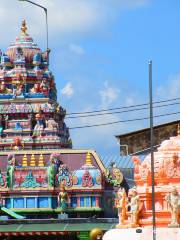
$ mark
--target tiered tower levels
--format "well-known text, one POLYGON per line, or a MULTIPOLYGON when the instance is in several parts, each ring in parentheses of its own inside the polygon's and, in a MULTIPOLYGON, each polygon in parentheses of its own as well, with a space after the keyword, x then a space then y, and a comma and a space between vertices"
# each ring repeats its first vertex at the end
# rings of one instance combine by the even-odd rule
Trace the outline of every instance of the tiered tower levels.
POLYGON ((48 65, 49 51, 44 52, 34 43, 32 38, 27 33, 27 28, 24 20, 22 24, 20 36, 16 38, 15 43, 11 44, 6 53, 0 53, 0 134, 0 150, 38 149, 71 148, 71 141, 69 137, 69 131, 64 122, 64 119, 66 112, 57 102, 57 93, 54 78, 50 70, 48 65))

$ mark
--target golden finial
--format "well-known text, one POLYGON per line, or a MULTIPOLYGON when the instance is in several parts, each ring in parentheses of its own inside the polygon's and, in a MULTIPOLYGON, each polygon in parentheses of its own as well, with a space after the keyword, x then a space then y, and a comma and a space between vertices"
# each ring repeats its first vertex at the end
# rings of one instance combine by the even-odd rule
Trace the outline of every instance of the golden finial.
POLYGON ((30 166, 32 166, 32 167, 36 166, 36 163, 35 159, 36 161, 34 154, 32 154, 31 157, 30 166))
POLYGON ((27 156, 26 153, 23 157, 22 161, 22 165, 23 167, 27 167, 27 156))
POLYGON ((23 35, 27 35, 27 31, 26 33, 27 29, 26 22, 24 19, 22 22, 21 31, 22 36, 23 35))
POLYGON ((89 165, 92 166, 91 155, 88 151, 88 153, 86 155, 85 165, 89 165))
POLYGON ((177 136, 180 136, 180 124, 178 124, 177 132, 177 136))
POLYGON ((42 152, 39 158, 39 162, 38 166, 40 167, 44 167, 44 158, 42 154, 42 152))

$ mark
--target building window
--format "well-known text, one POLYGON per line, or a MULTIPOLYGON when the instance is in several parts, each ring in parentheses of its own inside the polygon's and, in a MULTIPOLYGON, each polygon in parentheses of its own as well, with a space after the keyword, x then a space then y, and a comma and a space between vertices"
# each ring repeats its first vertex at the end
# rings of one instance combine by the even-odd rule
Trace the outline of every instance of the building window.
POLYGON ((84 203, 84 197, 80 197, 80 207, 84 207, 85 206, 84 203))
POLYGON ((35 198, 31 197, 27 197, 29 198, 26 198, 26 207, 29 208, 35 208, 35 198))
POLYGON ((85 203, 86 207, 91 207, 91 197, 85 197, 85 203))
POLYGON ((8 198, 6 198, 5 201, 5 207, 9 209, 10 207, 11 209, 11 200, 8 198))
POLYGON ((48 197, 39 197, 38 200, 38 208, 48 208, 49 206, 48 201, 48 197))
POLYGON ((24 208, 24 198, 14 198, 14 205, 13 203, 14 208, 24 208))
POLYGON ((71 207, 76 208, 77 206, 77 197, 72 197, 71 200, 71 207))

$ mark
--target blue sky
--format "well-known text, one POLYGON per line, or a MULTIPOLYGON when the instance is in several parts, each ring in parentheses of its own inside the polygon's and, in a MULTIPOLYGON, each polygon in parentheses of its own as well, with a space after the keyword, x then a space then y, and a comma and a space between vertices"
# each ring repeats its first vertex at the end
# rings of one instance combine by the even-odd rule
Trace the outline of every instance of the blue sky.
MULTIPOLYGON (((49 44, 51 49, 50 62, 50 67, 55 76, 58 92, 58 100, 68 113, 89 111, 131 105, 148 102, 148 60, 153 59, 153 93, 155 101, 179 97, 180 83, 180 34, 179 30, 180 16, 180 4, 178 0, 172 1, 164 0, 71 0, 37 0, 36 2, 48 7, 49 27, 49 44)), ((1 47, 4 51, 19 33, 21 19, 26 18, 28 26, 28 32, 43 50, 46 46, 44 20, 43 12, 39 9, 24 2, 1 0, 0 11, 1 42, 1 47)), ((74 148, 93 148, 101 155, 117 155, 119 150, 117 142, 114 136, 150 126, 148 121, 124 123, 102 127, 75 130, 71 130, 74 148)), ((148 116, 148 110, 131 114, 120 114, 89 118, 66 120, 68 127, 105 123, 132 118, 148 116)), ((179 115, 154 119, 156 124, 178 119, 179 115)), ((154 114, 176 111, 173 107, 159 110, 154 114)))

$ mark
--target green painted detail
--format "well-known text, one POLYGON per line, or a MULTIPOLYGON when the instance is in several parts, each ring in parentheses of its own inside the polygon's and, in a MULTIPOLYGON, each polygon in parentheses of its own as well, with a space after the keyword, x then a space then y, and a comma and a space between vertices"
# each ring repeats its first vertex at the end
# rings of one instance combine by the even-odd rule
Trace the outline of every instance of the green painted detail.
POLYGON ((1 211, 2 211, 13 217, 17 219, 24 219, 25 217, 20 215, 16 213, 11 210, 4 207, 1 207, 1 211))
POLYGON ((7 184, 8 188, 12 188, 13 183, 13 179, 14 167, 12 166, 8 166, 7 169, 6 177, 7 181, 7 184))
POLYGON ((78 234, 78 239, 81 240, 90 240, 89 233, 90 232, 80 232, 79 236, 78 234))
POLYGON ((48 170, 48 184, 50 187, 54 187, 54 183, 55 179, 54 180, 55 172, 55 165, 53 164, 49 166, 47 172, 48 170))
MULTIPOLYGON (((50 208, 35 208, 25 209, 27 208, 18 209, 12 208, 11 210, 15 211, 13 212, 24 213, 60 213, 64 210, 61 208, 54 209, 50 208)), ((79 212, 99 212, 104 210, 100 208, 78 208, 72 209, 74 208, 68 208, 67 210, 66 208, 66 213, 79 212)))
POLYGON ((29 172, 25 179, 25 180, 21 185, 21 187, 29 188, 33 187, 31 188, 39 187, 42 185, 38 183, 37 184, 36 180, 33 175, 32 172, 29 172))

